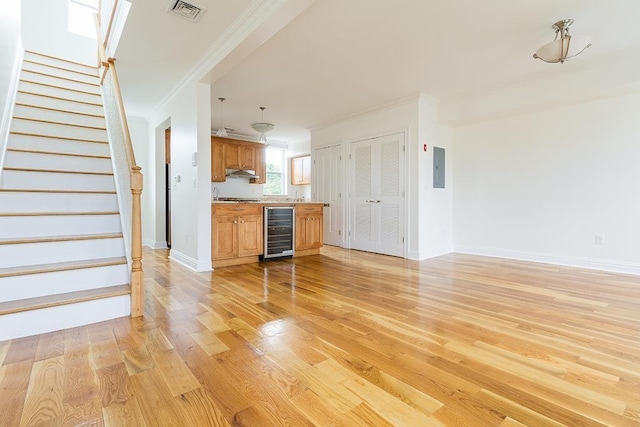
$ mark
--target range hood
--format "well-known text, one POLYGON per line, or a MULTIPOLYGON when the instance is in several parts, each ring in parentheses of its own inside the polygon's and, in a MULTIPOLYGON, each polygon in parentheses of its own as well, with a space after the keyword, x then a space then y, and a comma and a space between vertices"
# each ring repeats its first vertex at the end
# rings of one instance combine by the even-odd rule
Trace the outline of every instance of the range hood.
POLYGON ((255 174, 255 171, 251 170, 228 169, 226 169, 226 170, 226 177, 230 177, 253 179, 257 179, 260 177, 255 174))

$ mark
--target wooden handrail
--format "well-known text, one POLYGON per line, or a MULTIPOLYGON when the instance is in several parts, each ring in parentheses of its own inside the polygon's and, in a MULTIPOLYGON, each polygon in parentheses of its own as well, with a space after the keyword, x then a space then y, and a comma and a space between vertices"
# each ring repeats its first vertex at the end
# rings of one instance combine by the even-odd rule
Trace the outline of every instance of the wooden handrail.
MULTIPOLYGON (((131 317, 142 316, 144 311, 142 255, 141 210, 141 195, 143 188, 143 176, 140 168, 136 163, 132 142, 115 64, 115 58, 106 58, 106 45, 103 39, 99 13, 94 15, 98 42, 99 64, 103 69, 99 84, 103 85, 106 74, 110 73, 112 80, 120 122, 123 132, 125 150, 130 176, 130 188, 132 196, 131 233, 131 267, 130 276, 131 298, 131 317)), ((111 14, 108 27, 110 32, 112 26, 118 1, 116 0, 111 14)))

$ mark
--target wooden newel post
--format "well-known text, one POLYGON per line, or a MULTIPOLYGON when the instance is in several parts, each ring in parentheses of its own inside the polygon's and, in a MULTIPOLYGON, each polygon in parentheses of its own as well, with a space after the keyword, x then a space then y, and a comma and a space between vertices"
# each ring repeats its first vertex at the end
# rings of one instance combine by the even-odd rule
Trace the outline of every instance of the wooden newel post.
POLYGON ((143 315, 144 302, 143 285, 142 252, 141 221, 141 195, 143 187, 143 177, 140 166, 132 166, 131 172, 132 210, 132 232, 131 236, 132 240, 131 251, 132 260, 131 273, 131 317, 137 317, 143 315))

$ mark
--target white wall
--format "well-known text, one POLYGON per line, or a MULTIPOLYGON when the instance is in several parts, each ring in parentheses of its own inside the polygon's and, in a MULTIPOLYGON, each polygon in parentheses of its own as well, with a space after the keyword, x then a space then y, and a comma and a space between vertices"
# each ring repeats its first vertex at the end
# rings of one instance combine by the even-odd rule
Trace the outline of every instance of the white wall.
POLYGON ((0 13, 0 171, 2 168, 4 155, 9 128, 18 76, 22 50, 21 33, 21 7, 20 0, 4 0, 2 13, 0 13))
POLYGON ((150 182, 151 178, 149 168, 149 144, 148 123, 144 118, 128 116, 127 119, 137 165, 142 168, 143 180, 143 192, 141 196, 142 222, 142 234, 143 244, 149 246, 153 246, 152 233, 151 199, 151 190, 152 186, 150 182))
MULTIPOLYGON (((451 154, 450 130, 437 124, 436 107, 432 101, 421 95, 396 102, 356 116, 312 130, 311 137, 311 144, 313 148, 339 143, 343 145, 344 154, 348 153, 348 144, 355 141, 404 131, 406 147, 406 180, 407 186, 406 257, 413 259, 421 259, 450 252, 452 247, 450 238, 451 216, 446 214, 451 211, 451 186, 440 192, 431 188, 432 184, 431 166, 432 158, 432 150, 424 152, 422 148, 423 141, 428 142, 430 147, 435 146, 448 148, 448 159, 452 158, 451 154)), ((348 178, 349 174, 345 169, 343 176, 348 178)), ((344 195, 347 190, 345 178, 344 195)), ((450 172, 453 167, 447 167, 450 172)))
POLYGON ((151 212, 144 213, 154 218, 149 226, 150 230, 147 239, 154 242, 156 248, 165 237, 164 154, 164 129, 171 124, 171 142, 172 192, 171 209, 172 239, 171 258, 198 271, 211 270, 211 227, 210 218, 211 184, 210 179, 211 171, 210 158, 211 154, 210 129, 210 86, 202 83, 191 83, 174 96, 170 101, 155 111, 149 119, 149 185, 144 190, 149 192, 151 212), (192 155, 197 152, 197 166, 192 166, 192 155), (179 176, 180 183, 174 179, 179 176))
POLYGON ((433 257, 452 252, 453 248, 453 165, 453 129, 438 124, 438 105, 432 100, 424 96, 419 98, 419 123, 418 144, 410 151, 410 156, 419 160, 417 184, 419 193, 419 249, 420 259, 433 257), (434 147, 444 148, 445 152, 445 188, 433 188, 433 161, 434 147), (426 153, 424 148, 426 143, 426 153))
POLYGON ((604 269, 640 273, 640 168, 638 164, 640 157, 640 94, 635 94, 609 98, 457 128, 455 132, 454 185, 454 245, 456 251, 604 269), (604 245, 595 245, 595 235, 604 235, 604 245))
POLYGON ((60 57, 71 60, 92 65, 97 64, 97 41, 67 31, 68 13, 67 0, 22 0, 22 36, 25 49, 60 57))

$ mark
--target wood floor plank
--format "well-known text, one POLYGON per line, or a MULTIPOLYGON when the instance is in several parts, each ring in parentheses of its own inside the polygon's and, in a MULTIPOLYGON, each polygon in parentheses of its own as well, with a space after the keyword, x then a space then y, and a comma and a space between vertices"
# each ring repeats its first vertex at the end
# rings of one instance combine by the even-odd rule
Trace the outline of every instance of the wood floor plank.
POLYGON ((64 376, 64 356, 57 357, 48 359, 34 363, 31 374, 22 416, 20 422, 20 426, 33 426, 42 423, 50 423, 61 424, 61 419, 64 414, 63 404, 64 376))
POLYGON ((64 358, 64 391, 63 400, 64 412, 63 425, 80 425, 84 424, 95 425, 102 425, 102 408, 98 384, 95 371, 92 364, 91 355, 91 344, 87 343, 65 351, 64 358))
POLYGON ((138 402, 134 396, 122 403, 113 404, 103 408, 103 418, 105 427, 130 427, 128 426, 145 427, 151 424, 146 423, 138 402))
POLYGON ((168 350, 161 352, 157 352, 152 355, 156 368, 165 382, 171 394, 175 397, 196 389, 200 388, 200 384, 185 364, 183 360, 175 350, 168 350))
POLYGON ((0 413, 0 426, 15 426, 20 425, 21 418, 29 384, 33 361, 24 361, 6 365, 0 367, 0 402, 2 403, 0 413))
POLYGON ((131 386, 135 396, 139 396, 138 403, 144 420, 146 425, 151 426, 183 425, 181 412, 174 399, 159 373, 156 369, 151 369, 131 376, 131 386))
POLYGON ((0 343, 0 426, 37 425, 253 425, 420 425, 513 427, 528 426, 640 426, 640 279, 636 276, 452 253, 422 262, 325 246, 318 255, 221 268, 198 274, 168 260, 168 250, 144 250, 145 317, 126 318, 0 343))

